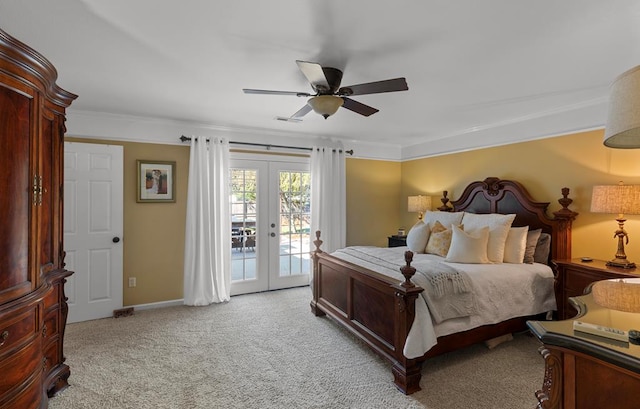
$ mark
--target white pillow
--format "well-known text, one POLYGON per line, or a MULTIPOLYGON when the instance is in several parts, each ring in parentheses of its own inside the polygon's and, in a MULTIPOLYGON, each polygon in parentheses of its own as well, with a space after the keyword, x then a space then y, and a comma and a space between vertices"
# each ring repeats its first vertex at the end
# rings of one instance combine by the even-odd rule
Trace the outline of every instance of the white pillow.
POLYGON ((448 228, 452 225, 460 225, 464 214, 464 212, 456 212, 434 211, 426 211, 424 218, 424 222, 428 224, 432 230, 437 221, 441 223, 444 227, 448 228))
POLYGON ((487 248, 490 232, 489 227, 484 227, 471 232, 465 232, 459 227, 453 224, 452 229, 452 238, 450 248, 444 261, 451 262, 462 263, 485 264, 490 262, 487 256, 487 248))
POLYGON ((504 215, 495 213, 489 214, 477 214, 465 212, 462 222, 466 231, 472 231, 479 228, 485 227, 489 227, 489 240, 487 254, 490 261, 494 263, 502 263, 504 258, 504 249, 507 236, 512 223, 515 218, 515 214, 504 215))
POLYGON ((409 249, 410 250, 416 253, 425 253, 425 249, 427 245, 431 231, 429 225, 422 221, 418 221, 410 230, 407 235, 406 242, 409 249))
POLYGON ((522 227, 510 227, 505 244, 503 263, 516 263, 520 264, 523 263, 526 249, 528 232, 528 226, 522 227))

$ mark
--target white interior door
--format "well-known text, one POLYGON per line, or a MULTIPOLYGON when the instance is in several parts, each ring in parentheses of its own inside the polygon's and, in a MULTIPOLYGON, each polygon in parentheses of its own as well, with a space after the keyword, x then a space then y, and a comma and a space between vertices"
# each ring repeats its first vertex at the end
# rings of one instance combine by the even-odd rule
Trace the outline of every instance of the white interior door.
POLYGON ((66 269, 75 272, 68 280, 65 286, 65 292, 68 299, 69 309, 68 322, 76 322, 113 316, 113 310, 123 307, 123 246, 122 242, 123 222, 123 146, 65 142, 64 147, 64 245, 66 253, 66 269))
POLYGON ((309 226, 310 222, 309 202, 310 184, 308 158, 293 159, 287 156, 277 160, 272 157, 267 160, 262 156, 257 156, 261 159, 233 159, 231 163, 231 177, 232 251, 232 277, 231 294, 233 295, 305 285, 309 283, 311 263, 310 254, 309 226))

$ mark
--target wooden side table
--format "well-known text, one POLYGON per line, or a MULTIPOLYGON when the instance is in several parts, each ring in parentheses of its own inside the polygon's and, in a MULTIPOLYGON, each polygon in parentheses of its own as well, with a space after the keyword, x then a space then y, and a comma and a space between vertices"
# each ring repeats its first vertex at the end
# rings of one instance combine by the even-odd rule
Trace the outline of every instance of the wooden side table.
POLYGON ((393 235, 392 236, 388 236, 388 247, 395 247, 406 246, 406 241, 407 235, 403 236, 393 235))
MULTIPOLYGON (((539 409, 574 409, 597 408, 636 409, 640 406, 640 398, 637 391, 640 390, 640 346, 632 343, 611 340, 574 331, 572 319, 560 321, 528 321, 527 324, 533 333, 543 344, 539 350, 545 361, 545 373, 541 389, 535 392, 539 409)), ((606 309, 594 303, 591 293, 583 296, 571 298, 576 307, 581 321, 627 331, 640 328, 640 315, 606 309)))
POLYGON ((580 296, 584 294, 584 290, 593 282, 603 280, 621 278, 636 278, 640 277, 640 269, 626 269, 607 266, 605 261, 601 260, 594 260, 587 262, 583 262, 580 258, 568 260, 553 260, 556 267, 556 299, 557 303, 558 319, 567 319, 575 316, 576 312, 575 308, 568 302, 570 297, 580 296))

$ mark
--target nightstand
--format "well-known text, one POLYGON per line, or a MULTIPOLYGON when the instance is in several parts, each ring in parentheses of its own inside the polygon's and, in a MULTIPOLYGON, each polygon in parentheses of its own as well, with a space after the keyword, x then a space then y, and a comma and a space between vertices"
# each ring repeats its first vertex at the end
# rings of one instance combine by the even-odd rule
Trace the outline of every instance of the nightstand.
POLYGON ((388 247, 395 247, 406 246, 406 241, 407 235, 403 236, 393 235, 388 237, 388 247))
MULTIPOLYGON (((528 321, 527 324, 533 333, 543 344, 538 350, 545 360, 544 378, 541 389, 534 393, 539 403, 538 408, 572 409, 579 408, 601 408, 634 409, 638 408, 637 392, 640 387, 640 345, 590 335, 574 331, 573 326, 574 319, 559 321, 528 321)), ((596 304, 591 294, 572 298, 580 312, 580 321, 627 331, 640 327, 640 315, 607 309, 596 304)))
POLYGON ((607 266, 605 261, 599 260, 595 260, 588 262, 583 262, 580 258, 568 260, 554 260, 553 263, 557 266, 556 285, 556 295, 558 319, 562 320, 571 318, 576 315, 576 311, 569 302, 569 298, 583 295, 586 287, 593 282, 603 280, 621 278, 640 278, 640 269, 626 269, 607 266))

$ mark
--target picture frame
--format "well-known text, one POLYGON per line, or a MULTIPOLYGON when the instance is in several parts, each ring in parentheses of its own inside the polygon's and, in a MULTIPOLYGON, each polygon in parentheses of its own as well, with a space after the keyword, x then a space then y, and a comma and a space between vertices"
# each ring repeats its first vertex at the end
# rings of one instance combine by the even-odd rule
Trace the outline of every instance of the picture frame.
POLYGON ((176 189, 175 178, 175 171, 176 161, 137 160, 137 195, 136 202, 141 203, 176 203, 176 198, 175 193, 176 189))

